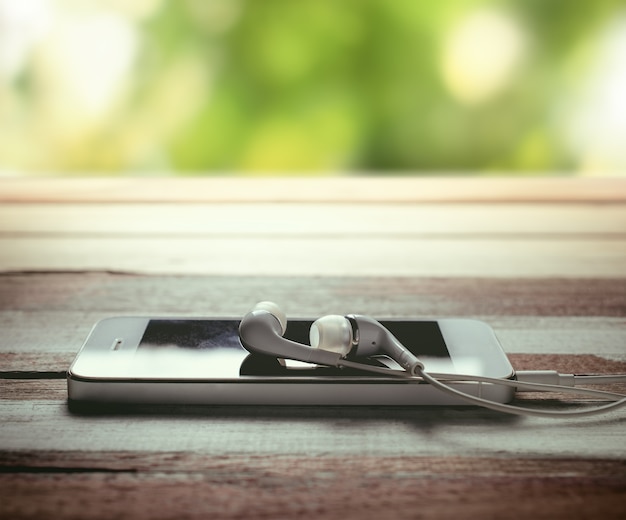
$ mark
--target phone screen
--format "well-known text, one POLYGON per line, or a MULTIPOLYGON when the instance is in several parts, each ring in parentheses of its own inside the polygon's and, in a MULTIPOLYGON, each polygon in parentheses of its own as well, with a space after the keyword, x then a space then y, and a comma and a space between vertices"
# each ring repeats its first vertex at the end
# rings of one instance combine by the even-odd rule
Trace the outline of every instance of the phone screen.
MULTIPOLYGON (((241 375, 276 375, 277 364, 257 365, 248 373, 249 367, 243 363, 248 357, 248 353, 241 345, 238 335, 239 320, 165 320, 155 319, 149 321, 137 350, 142 363, 174 366, 184 363, 189 371, 202 366, 202 374, 207 377, 213 377, 241 375)), ((437 364, 437 368, 450 368, 451 361, 449 353, 437 321, 382 321, 381 323, 408 349, 417 356, 427 365, 437 364)), ((309 344, 309 330, 312 322, 304 320, 289 321, 285 337, 298 343, 309 344)), ((301 364, 296 362, 284 365, 292 371, 282 369, 281 375, 306 375, 301 364)), ((383 365, 392 368, 398 367, 388 359, 383 365)))

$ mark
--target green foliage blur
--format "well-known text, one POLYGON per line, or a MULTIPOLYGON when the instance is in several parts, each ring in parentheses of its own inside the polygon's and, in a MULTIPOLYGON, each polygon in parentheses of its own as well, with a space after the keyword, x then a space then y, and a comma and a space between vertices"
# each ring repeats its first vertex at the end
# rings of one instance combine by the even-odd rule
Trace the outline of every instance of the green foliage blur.
POLYGON ((177 174, 181 175, 240 174, 460 174, 612 174, 626 170, 626 110, 623 101, 612 99, 613 89, 626 86, 626 62, 616 71, 611 57, 624 42, 626 12, 623 1, 521 0, 154 0, 81 2, 60 0, 26 18, 0 13, 0 66, 14 47, 22 58, 0 68, 0 171, 21 174, 177 174), (29 44, 16 47, 5 30, 37 16, 40 21, 29 44))

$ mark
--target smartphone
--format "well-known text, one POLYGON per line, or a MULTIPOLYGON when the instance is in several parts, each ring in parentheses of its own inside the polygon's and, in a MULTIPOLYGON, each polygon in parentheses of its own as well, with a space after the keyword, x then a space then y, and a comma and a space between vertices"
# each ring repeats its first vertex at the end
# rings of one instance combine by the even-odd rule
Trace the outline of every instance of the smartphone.
MULTIPOLYGON (((68 371, 68 394, 70 401, 115 403, 242 405, 465 405, 465 401, 450 396, 425 383, 353 370, 318 366, 249 353, 241 345, 238 335, 239 319, 197 319, 129 317, 103 319, 95 325, 68 371)), ((380 320, 422 362, 428 372, 478 375, 511 379, 515 373, 492 328, 482 321, 466 319, 443 319, 439 320, 380 320)), ((514 390, 500 385, 459 382, 451 385, 465 392, 499 402, 508 402, 513 398, 514 390)), ((307 345, 311 319, 289 321, 285 337, 307 345)), ((390 357, 379 356, 362 360, 366 363, 402 370, 390 357)))

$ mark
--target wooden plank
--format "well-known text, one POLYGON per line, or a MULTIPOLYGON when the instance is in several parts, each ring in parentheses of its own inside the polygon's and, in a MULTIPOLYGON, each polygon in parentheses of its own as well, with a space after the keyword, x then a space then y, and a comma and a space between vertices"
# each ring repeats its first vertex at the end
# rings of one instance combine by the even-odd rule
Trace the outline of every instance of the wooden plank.
POLYGON ((90 270, 107 269, 155 273, 181 273, 190 272, 221 275, 307 275, 507 276, 624 276, 626 272, 626 208, 623 204, 519 205, 495 204, 489 205, 339 204, 221 204, 217 205, 131 204, 96 205, 82 204, 10 204, 0 208, 0 270, 90 270))
POLYGON ((463 316, 613 317, 622 319, 626 313, 626 280, 597 278, 580 279, 502 278, 336 277, 293 277, 172 275, 148 276, 103 272, 68 272, 30 273, 0 273, 0 310, 23 313, 5 315, 3 325, 29 323, 35 311, 47 313, 49 320, 43 326, 54 326, 55 312, 86 313, 79 321, 92 321, 93 312, 109 313, 182 314, 205 316, 243 316, 257 301, 273 299, 291 316, 308 317, 332 313, 365 313, 380 317, 463 316))
POLYGON ((109 270, 155 274, 201 274, 218 276, 314 276, 513 277, 626 278, 626 241, 606 239, 564 239, 556 241, 536 239, 450 239, 363 237, 331 239, 250 237, 244 240, 234 240, 224 237, 114 238, 68 237, 44 238, 0 238, 0 271, 71 270, 109 270))
POLYGON ((138 204, 123 203, 111 204, 60 203, 54 204, 28 203, 14 204, 6 203, 0 206, 0 232, 5 238, 22 236, 26 237, 67 236, 99 237, 104 236, 165 237, 169 236, 246 238, 255 236, 280 237, 328 237, 347 238, 355 236, 400 238, 443 237, 487 238, 538 237, 553 240, 567 237, 626 238, 626 204, 450 204, 321 204, 261 204, 257 203, 223 204, 168 203, 138 204))
POLYGON ((165 177, 140 178, 136 177, 112 178, 85 177, 81 178, 0 178, 0 202, 7 202, 267 202, 466 202, 549 201, 626 202, 626 179, 620 178, 527 177, 420 176, 386 177, 365 176, 351 177, 339 176, 324 178, 266 177, 260 178, 220 177, 185 178, 165 177))
MULTIPOLYGON (((109 410, 95 409, 69 410, 65 400, 0 400, 0 444, 4 450, 161 452, 166 451, 184 451, 216 456, 240 455, 257 456, 273 455, 410 457, 427 456, 465 456, 469 453, 477 457, 602 457, 616 459, 626 459, 626 446, 623 441, 623 409, 601 417, 559 419, 521 418, 469 407, 281 407, 247 406, 135 407, 109 410)), ((559 405, 563 409, 578 409, 577 405, 559 405)), ((546 403, 553 411, 559 403, 546 403)))
POLYGON ((514 458, 465 456, 461 457, 387 457, 383 460, 376 456, 334 458, 330 456, 311 457, 282 455, 272 459, 265 457, 251 457, 236 454, 217 458, 207 454, 184 451, 163 452, 145 451, 130 452, 124 451, 73 451, 53 452, 40 450, 35 452, 0 452, 0 468, 3 473, 34 473, 38 470, 54 473, 65 471, 139 473, 202 473, 209 479, 219 480, 224 473, 230 476, 261 473, 267 475, 288 472, 296 478, 310 478, 339 475, 349 476, 348 480, 359 475, 369 478, 385 477, 394 478, 415 478, 430 476, 447 478, 488 477, 493 475, 514 474, 520 477, 542 475, 549 478, 560 477, 594 477, 603 476, 625 478, 626 460, 559 458, 548 460, 541 458, 514 458))
MULTIPOLYGON (((21 348, 17 351, 0 352, 0 379, 12 374, 24 373, 26 378, 31 374, 41 374, 45 373, 58 374, 65 373, 78 351, 78 346, 75 350, 55 352, 41 351, 31 351, 21 348)), ((44 345, 43 349, 48 349, 44 345)))
MULTIPOLYGON (((49 400, 62 401, 67 399, 67 384, 65 379, 50 379, 46 378, 34 379, 6 379, 7 372, 3 371, 0 375, 0 400, 19 401, 28 401, 49 400)), ((14 372, 13 375, 19 375, 14 372)))
MULTIPOLYGON (((581 318, 499 318, 483 317, 493 327, 505 351, 510 354, 517 353, 548 354, 594 354, 609 359, 621 361, 626 361, 626 319, 620 318, 610 320, 581 318)), ((541 368, 551 367, 549 363, 541 368)))
POLYGON ((178 518, 182 514, 186 518, 276 518, 311 517, 329 519, 360 518, 423 518, 532 518, 553 520, 583 518, 621 519, 626 511, 624 499, 625 480, 623 462, 602 460, 551 460, 482 458, 402 457, 382 460, 376 457, 218 457, 186 456, 176 452, 151 457, 106 451, 98 457, 88 457, 87 463, 107 470, 85 471, 78 453, 72 460, 78 470, 73 473, 53 465, 41 473, 14 472, 0 475, 3 499, 0 503, 0 514, 6 518, 42 518, 54 513, 55 518, 178 518))

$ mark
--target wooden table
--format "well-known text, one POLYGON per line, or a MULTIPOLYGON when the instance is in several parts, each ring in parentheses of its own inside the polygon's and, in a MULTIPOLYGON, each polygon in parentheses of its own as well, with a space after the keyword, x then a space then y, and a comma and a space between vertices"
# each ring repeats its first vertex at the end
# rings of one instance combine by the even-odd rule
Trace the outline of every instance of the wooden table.
MULTIPOLYGON (((626 416, 622 410, 599 418, 555 420, 506 416, 476 408, 328 407, 145 407, 94 412, 67 409, 65 372, 95 320, 114 315, 241 316, 260 299, 276 300, 292 317, 355 312, 381 317, 476 317, 492 324, 515 368, 552 368, 566 372, 626 373, 626 179, 388 178, 363 177, 316 179, 165 178, 161 179, 1 179, 0 186, 0 518, 283 518, 297 516, 321 518, 626 518, 626 416)), ((533 394, 520 397, 519 402, 541 399, 548 408, 575 408, 587 399, 533 394)), ((625 384, 611 388, 626 393, 625 384)))

